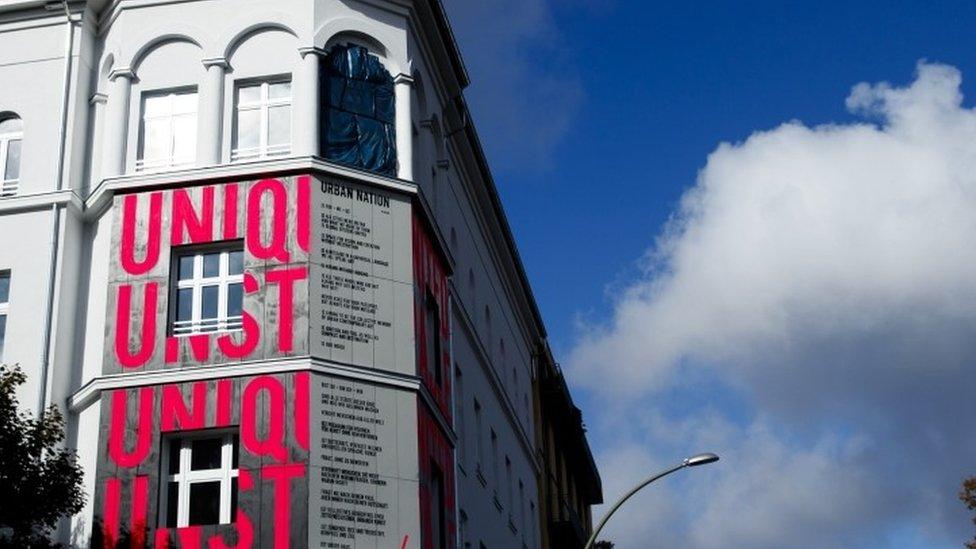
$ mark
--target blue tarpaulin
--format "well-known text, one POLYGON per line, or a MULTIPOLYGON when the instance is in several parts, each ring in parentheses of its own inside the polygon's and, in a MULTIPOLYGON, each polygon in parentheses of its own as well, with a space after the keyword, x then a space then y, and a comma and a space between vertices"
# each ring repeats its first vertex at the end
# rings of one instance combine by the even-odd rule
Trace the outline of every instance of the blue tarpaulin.
POLYGON ((382 65, 377 57, 369 54, 366 48, 354 45, 336 45, 330 52, 326 61, 325 76, 326 96, 328 100, 325 125, 325 155, 327 159, 384 175, 396 176, 396 168, 394 83, 391 76, 382 65))

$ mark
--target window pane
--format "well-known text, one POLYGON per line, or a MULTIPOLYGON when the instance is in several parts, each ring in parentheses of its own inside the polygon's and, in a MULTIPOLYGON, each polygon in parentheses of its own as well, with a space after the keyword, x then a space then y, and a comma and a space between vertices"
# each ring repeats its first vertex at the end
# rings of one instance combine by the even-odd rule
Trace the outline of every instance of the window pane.
POLYGON ((189 519, 189 525, 219 524, 220 494, 220 481, 208 482, 190 484, 189 519))
POLYGON ((4 179, 8 181, 19 179, 19 169, 21 158, 21 150, 22 140, 12 140, 8 142, 7 155, 5 167, 4 179))
POLYGON ((233 275, 238 275, 243 273, 243 251, 239 250, 229 252, 229 270, 228 274, 233 275))
POLYGON ((197 96, 196 92, 186 92, 174 95, 173 100, 172 111, 174 115, 192 113, 197 113, 197 96))
POLYGON ((256 109, 238 111, 237 137, 236 141, 238 149, 251 149, 260 146, 260 110, 256 109))
POLYGON ((227 304, 227 317, 240 316, 242 313, 243 295, 242 290, 242 284, 238 283, 228 285, 227 304))
POLYGON ((191 470, 217 469, 221 467, 221 458, 222 438, 207 438, 205 439, 196 439, 191 442, 191 470))
POLYGON ((9 300, 9 294, 10 274, 4 274, 0 276, 0 303, 7 303, 9 300))
POLYGON ((235 434, 232 438, 232 468, 237 470, 238 466, 238 456, 239 436, 235 434))
POLYGON ((181 440, 173 440, 169 443, 168 462, 168 474, 176 474, 179 472, 180 460, 181 440))
POLYGON ((203 276, 207 278, 219 276, 220 252, 208 253, 203 256, 203 276))
POLYGON ((21 131, 23 126, 21 118, 13 117, 0 121, 0 133, 10 133, 14 132, 21 131))
POLYGON ((4 348, 5 336, 6 315, 0 315, 0 358, 2 358, 4 348))
POLYGON ((189 162, 195 159, 196 149, 196 114, 189 114, 174 117, 173 122, 173 157, 179 162, 189 162))
POLYGON ((177 321, 187 321, 192 319, 192 288, 178 289, 177 302, 177 321))
POLYGON ((168 116, 171 111, 171 102, 168 95, 159 95, 155 96, 146 97, 144 104, 144 117, 147 118, 151 117, 168 116))
POLYGON ((168 119, 157 119, 153 120, 146 120, 144 125, 143 154, 143 159, 152 160, 167 159, 170 155, 170 128, 168 119))
POLYGON ((217 318, 218 314, 218 286, 206 286, 202 288, 202 296, 201 319, 210 319, 217 318))
POLYGON ((238 88, 238 104, 259 103, 260 101, 260 84, 256 85, 242 86, 238 88))
POLYGON ((194 256, 184 256, 179 259, 179 280, 187 280, 193 278, 194 256))
POLYGON ((275 100, 278 99, 290 99, 291 95, 291 82, 281 82, 279 83, 273 83, 269 85, 269 99, 275 100))
POLYGON ((276 145, 289 144, 291 139, 290 126, 291 107, 288 105, 269 107, 269 126, 268 145, 276 145))
POLYGON ((165 526, 169 528, 175 527, 177 526, 178 504, 178 493, 179 491, 177 482, 169 482, 167 489, 167 496, 166 517, 165 526))

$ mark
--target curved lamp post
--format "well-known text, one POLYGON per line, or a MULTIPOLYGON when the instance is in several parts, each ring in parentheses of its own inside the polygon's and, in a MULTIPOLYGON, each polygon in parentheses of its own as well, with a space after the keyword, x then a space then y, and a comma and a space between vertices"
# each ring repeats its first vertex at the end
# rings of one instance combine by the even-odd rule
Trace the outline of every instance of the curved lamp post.
POLYGON ((684 459, 681 463, 659 473, 645 480, 636 486, 627 493, 618 501, 614 505, 607 513, 593 532, 586 544, 584 549, 591 549, 598 535, 611 516, 631 497, 646 486, 655 481, 674 472, 687 467, 693 467, 712 463, 719 460, 719 456, 713 453, 702 453, 684 459))

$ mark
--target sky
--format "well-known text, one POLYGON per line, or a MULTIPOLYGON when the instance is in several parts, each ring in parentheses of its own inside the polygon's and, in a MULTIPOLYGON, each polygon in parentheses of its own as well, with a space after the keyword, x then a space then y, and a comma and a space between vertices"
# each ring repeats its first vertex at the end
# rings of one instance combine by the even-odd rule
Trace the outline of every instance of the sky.
POLYGON ((613 518, 603 535, 622 549, 650 547, 960 547, 975 531, 957 495, 963 476, 976 474, 976 398, 976 102, 976 2, 661 2, 608 0, 444 0, 473 83, 466 93, 551 340, 582 411, 610 503, 641 478, 699 450, 722 455, 717 464, 678 473, 642 492, 613 518))

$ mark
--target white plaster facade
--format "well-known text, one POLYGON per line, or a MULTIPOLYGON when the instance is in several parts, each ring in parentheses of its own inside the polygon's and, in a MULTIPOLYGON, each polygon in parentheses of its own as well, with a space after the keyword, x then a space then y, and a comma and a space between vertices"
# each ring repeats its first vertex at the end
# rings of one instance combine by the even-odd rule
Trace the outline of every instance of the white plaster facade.
MULTIPOLYGON (((21 364, 30 378, 18 396, 24 408, 35 411, 53 403, 68 411, 71 439, 87 472, 85 490, 92 499, 99 420, 98 393, 124 382, 102 375, 111 224, 109 205, 115 192, 190 184, 215 178, 298 171, 351 174, 363 182, 418 194, 452 263, 452 351, 458 383, 454 394, 457 482, 458 547, 536 547, 540 545, 532 380, 536 350, 544 346, 545 333, 461 95, 467 79, 438 1, 421 0, 267 0, 35 2, 5 0, 0 5, 0 116, 14 112, 25 124, 18 195, 0 200, 0 271, 10 272, 10 295, 3 362, 21 364), (321 160, 320 150, 320 56, 340 40, 367 46, 395 78, 398 178, 373 176, 321 160), (289 77, 292 83, 291 153, 279 158, 232 162, 234 89, 238 82, 271 76, 289 77), (147 91, 196 88, 198 93, 195 160, 191 166, 165 171, 137 171, 142 102, 147 91), (493 456, 491 432, 497 440, 493 456)), ((63 540, 83 545, 90 532, 91 505, 62 529, 63 540)), ((174 380, 187 374, 167 373, 174 380)))

